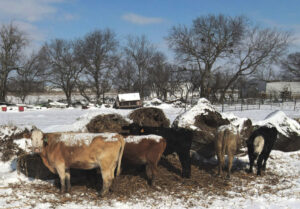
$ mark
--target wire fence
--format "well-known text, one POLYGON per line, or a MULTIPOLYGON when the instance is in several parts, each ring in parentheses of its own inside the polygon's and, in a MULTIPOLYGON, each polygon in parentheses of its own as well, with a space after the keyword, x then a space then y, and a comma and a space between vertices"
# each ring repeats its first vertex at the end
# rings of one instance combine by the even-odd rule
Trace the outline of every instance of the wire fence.
POLYGON ((249 99, 251 100, 246 100, 233 102, 229 102, 220 104, 214 104, 217 109, 221 112, 237 111, 256 110, 282 110, 289 111, 287 110, 294 111, 300 111, 300 100, 288 101, 282 101, 280 102, 276 101, 249 99))

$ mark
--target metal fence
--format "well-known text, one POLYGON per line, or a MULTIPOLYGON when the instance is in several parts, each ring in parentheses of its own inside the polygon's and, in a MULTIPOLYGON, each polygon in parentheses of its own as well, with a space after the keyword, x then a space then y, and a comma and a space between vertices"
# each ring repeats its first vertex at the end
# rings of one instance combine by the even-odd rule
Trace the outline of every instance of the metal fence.
POLYGON ((276 101, 264 100, 249 99, 247 100, 233 102, 229 102, 220 104, 214 104, 217 109, 222 112, 235 111, 256 110, 283 110, 288 111, 286 110, 295 111, 300 111, 300 100, 288 101, 282 101, 280 102, 276 101))

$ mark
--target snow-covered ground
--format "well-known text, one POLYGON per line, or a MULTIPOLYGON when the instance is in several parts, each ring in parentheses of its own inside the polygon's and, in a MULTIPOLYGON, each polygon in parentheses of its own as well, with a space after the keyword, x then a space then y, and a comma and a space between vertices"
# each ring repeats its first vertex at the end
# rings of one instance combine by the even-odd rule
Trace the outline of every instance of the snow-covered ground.
MULTIPOLYGON (((52 181, 44 181, 28 178, 22 174, 18 174, 16 170, 16 159, 6 162, 0 162, 0 208, 140 208, 248 208, 299 208, 300 204, 300 151, 287 153, 276 151, 272 151, 267 167, 267 172, 261 177, 241 171, 232 175, 232 179, 224 182, 230 186, 225 195, 218 195, 202 190, 200 186, 199 191, 188 193, 188 199, 180 197, 181 194, 172 195, 157 191, 150 197, 145 196, 142 198, 134 197, 128 201, 123 201, 118 199, 100 198, 94 197, 97 195, 90 192, 78 191, 62 195, 57 192, 52 181)), ((0 125, 15 125, 19 127, 31 126, 34 125, 45 132, 64 131, 84 131, 83 127, 93 117, 102 113, 117 113, 125 116, 132 110, 117 110, 109 108, 94 108, 86 110, 76 109, 55 109, 27 110, 24 112, 13 111, 9 112, 0 112, 0 125)), ((236 111, 229 113, 243 118, 250 118, 254 123, 259 123, 275 110, 248 110, 246 111, 236 111)), ((170 105, 163 104, 158 107, 163 110, 172 123, 178 115, 185 111, 179 108, 175 108, 170 105)), ((244 164, 248 164, 248 158, 244 155, 236 156, 235 165, 244 164)), ((300 118, 300 112, 290 110, 283 113, 292 118, 300 118)), ((17 142, 23 148, 26 146, 25 139, 22 139, 17 142)), ((216 159, 210 159, 205 163, 212 164, 216 164, 216 159)), ((186 197, 188 191, 184 191, 186 197)), ((217 178, 212 175, 211 178, 217 178)))

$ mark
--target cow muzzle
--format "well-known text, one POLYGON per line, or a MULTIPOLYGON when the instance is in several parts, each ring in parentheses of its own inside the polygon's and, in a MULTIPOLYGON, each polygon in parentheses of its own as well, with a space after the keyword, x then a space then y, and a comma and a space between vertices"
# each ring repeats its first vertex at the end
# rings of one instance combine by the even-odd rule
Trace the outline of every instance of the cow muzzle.
POLYGON ((35 153, 41 153, 42 152, 42 148, 36 147, 32 147, 32 152, 35 153))

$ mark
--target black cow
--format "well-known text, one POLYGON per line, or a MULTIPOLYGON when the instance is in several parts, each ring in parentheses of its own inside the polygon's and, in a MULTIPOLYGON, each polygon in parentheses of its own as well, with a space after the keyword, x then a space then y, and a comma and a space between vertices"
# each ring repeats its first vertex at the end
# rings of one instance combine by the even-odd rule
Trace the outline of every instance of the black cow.
POLYGON ((153 134, 161 136, 166 139, 167 144, 164 153, 163 153, 165 156, 175 152, 176 153, 178 154, 180 162, 181 162, 182 170, 182 177, 186 178, 190 178, 191 174, 191 163, 190 150, 192 142, 192 131, 182 128, 172 128, 158 127, 140 126, 137 124, 133 123, 128 126, 122 128, 125 129, 129 129, 131 135, 140 135, 153 134))
POLYGON ((266 163, 274 144, 277 138, 277 134, 278 132, 276 128, 272 127, 262 126, 257 129, 253 132, 252 133, 248 140, 246 141, 248 149, 248 154, 250 163, 250 167, 249 172, 252 173, 253 171, 253 165, 255 160, 257 159, 257 175, 261 175, 261 167, 264 171, 266 168, 266 163))

